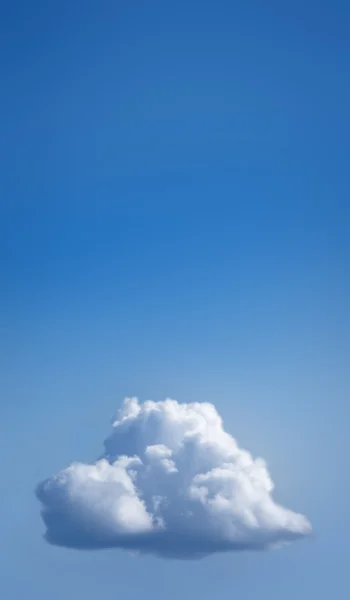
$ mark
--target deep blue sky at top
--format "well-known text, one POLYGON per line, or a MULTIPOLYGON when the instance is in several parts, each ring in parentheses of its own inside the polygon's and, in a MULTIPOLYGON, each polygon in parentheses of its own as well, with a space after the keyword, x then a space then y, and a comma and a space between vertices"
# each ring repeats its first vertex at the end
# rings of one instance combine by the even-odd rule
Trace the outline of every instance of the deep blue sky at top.
POLYGON ((1 594, 5 599, 25 598, 162 598, 161 585, 166 585, 169 600, 183 595, 230 598, 235 594, 249 598, 325 598, 344 591, 349 518, 346 512, 349 493, 347 424, 348 418, 350 206, 349 201, 350 68, 349 7, 347 2, 129 1, 23 1, 0 2, 1 93, 0 308, 2 481, 1 594), (305 512, 315 525, 317 539, 276 554, 215 557, 203 563, 166 563, 118 553, 80 554, 47 547, 41 539, 42 527, 33 493, 35 483, 73 460, 92 460, 99 454, 111 414, 126 393, 159 400, 169 395, 183 401, 214 401, 228 428, 245 447, 269 460, 277 495, 287 506, 305 512))

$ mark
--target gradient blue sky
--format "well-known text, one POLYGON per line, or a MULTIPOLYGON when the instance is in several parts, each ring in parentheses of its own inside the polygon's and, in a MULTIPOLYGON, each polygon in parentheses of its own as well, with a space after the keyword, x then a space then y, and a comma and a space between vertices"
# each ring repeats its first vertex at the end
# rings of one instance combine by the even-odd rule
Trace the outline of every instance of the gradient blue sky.
POLYGON ((0 3, 2 97, 1 102, 0 314, 1 476, 0 596, 5 599, 54 600, 197 598, 293 599, 345 597, 348 584, 349 544, 349 305, 350 219, 349 190, 350 78, 349 5, 346 1, 242 2, 223 1, 16 1, 0 3), (230 431, 244 448, 267 459, 276 487, 276 499, 308 516, 314 525, 315 538, 273 553, 219 555, 200 562, 178 562, 132 557, 121 552, 80 553, 47 546, 42 539, 43 528, 33 490, 37 482, 73 460, 93 460, 100 452, 112 415, 126 394, 158 400, 170 395, 181 401, 213 401, 230 431))

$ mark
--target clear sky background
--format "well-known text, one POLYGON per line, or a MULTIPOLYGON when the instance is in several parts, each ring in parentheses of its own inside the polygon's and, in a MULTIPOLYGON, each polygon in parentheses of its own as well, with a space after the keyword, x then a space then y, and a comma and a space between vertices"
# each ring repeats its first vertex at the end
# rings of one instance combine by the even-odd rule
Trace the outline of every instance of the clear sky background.
POLYGON ((6 600, 136 599, 221 598, 316 599, 345 598, 349 590, 349 392, 350 221, 349 188, 350 81, 349 2, 282 1, 77 1, 0 1, 1 109, 0 307, 1 393, 0 596, 6 600), (43 528, 33 491, 37 482, 74 460, 90 461, 101 453, 111 418, 125 395, 137 395, 141 400, 173 397, 180 401, 212 401, 241 446, 266 459, 276 486, 275 498, 288 507, 308 515, 316 536, 278 552, 217 555, 195 563, 134 557, 117 550, 86 553, 49 547, 42 539, 43 528))

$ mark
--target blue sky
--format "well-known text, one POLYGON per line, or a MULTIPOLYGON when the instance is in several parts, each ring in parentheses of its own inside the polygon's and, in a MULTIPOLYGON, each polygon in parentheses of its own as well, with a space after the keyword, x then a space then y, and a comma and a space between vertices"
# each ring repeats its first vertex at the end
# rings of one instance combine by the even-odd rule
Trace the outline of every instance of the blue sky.
POLYGON ((0 2, 2 87, 1 112, 0 306, 2 485, 1 499, 0 592, 4 598, 66 599, 159 598, 197 597, 290 599, 344 595, 347 585, 349 518, 348 436, 349 410, 349 167, 350 104, 348 6, 346 2, 184 2, 90 2, 0 2), (174 397, 180 401, 212 401, 241 446, 266 459, 276 486, 276 500, 309 516, 316 536, 277 552, 218 555, 199 562, 182 562, 133 557, 116 550, 86 554, 47 546, 42 539, 43 528, 33 491, 37 482, 74 460, 90 461, 100 454, 111 417, 125 396, 132 394, 143 400, 174 397))

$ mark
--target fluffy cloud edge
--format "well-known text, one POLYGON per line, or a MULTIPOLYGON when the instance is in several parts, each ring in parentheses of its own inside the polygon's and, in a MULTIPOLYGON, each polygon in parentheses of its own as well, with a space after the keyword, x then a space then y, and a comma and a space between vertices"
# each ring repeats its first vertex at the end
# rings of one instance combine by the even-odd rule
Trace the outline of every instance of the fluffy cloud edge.
POLYGON ((46 527, 45 537, 50 544, 80 549, 119 548, 171 558, 198 558, 212 553, 243 550, 264 550, 280 546, 311 534, 312 528, 306 517, 276 504, 272 497, 273 484, 264 461, 258 458, 254 460, 248 452, 239 448, 235 439, 223 429, 222 419, 213 405, 206 403, 180 403, 170 399, 160 402, 148 401, 140 405, 136 398, 125 399, 124 404, 112 426, 112 432, 104 442, 105 450, 104 456, 92 464, 74 463, 37 486, 36 495, 42 506, 42 517, 46 527))

